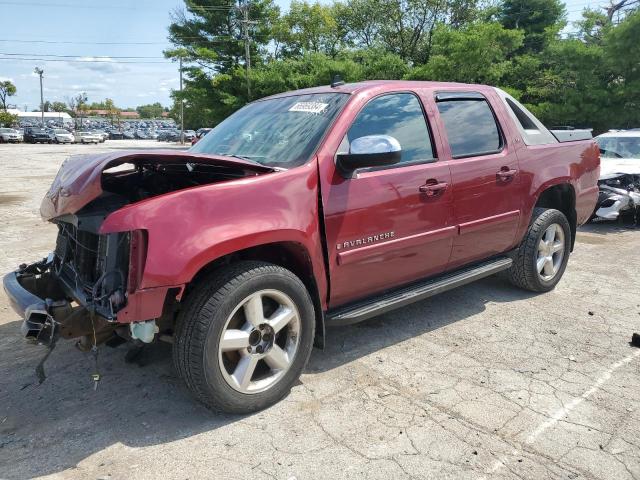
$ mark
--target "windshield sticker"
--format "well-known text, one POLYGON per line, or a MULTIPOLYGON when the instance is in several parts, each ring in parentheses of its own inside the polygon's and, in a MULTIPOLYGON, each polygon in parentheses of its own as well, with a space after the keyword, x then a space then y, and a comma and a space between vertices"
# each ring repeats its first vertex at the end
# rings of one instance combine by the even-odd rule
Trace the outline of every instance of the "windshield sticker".
POLYGON ((305 112, 309 113, 318 114, 322 113, 329 105, 325 103, 315 102, 298 102, 292 106, 288 111, 295 112, 305 112))

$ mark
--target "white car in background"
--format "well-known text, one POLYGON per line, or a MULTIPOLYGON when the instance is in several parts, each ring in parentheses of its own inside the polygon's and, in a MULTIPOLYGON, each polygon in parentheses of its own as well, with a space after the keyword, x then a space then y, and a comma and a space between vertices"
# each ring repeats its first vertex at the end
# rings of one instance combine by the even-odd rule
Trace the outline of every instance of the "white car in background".
POLYGON ((99 143, 102 141, 102 137, 95 133, 88 131, 80 131, 75 133, 74 137, 76 143, 99 143))
POLYGON ((0 143, 20 143, 23 139, 19 132, 17 130, 10 128, 0 128, 0 143))
POLYGON ((103 142, 107 139, 109 138, 109 134, 106 132, 101 130, 97 130, 93 132, 93 133, 100 136, 101 138, 101 142, 103 142))
POLYGON ((75 139, 73 134, 72 134, 68 131, 64 129, 55 129, 54 128, 53 133, 55 135, 55 139, 56 143, 74 143, 75 139))
POLYGON ((601 166, 600 179, 598 183, 600 191, 595 213, 595 217, 614 221, 624 214, 633 214, 636 225, 640 224, 640 129, 631 130, 611 131, 596 137, 601 153, 601 166))

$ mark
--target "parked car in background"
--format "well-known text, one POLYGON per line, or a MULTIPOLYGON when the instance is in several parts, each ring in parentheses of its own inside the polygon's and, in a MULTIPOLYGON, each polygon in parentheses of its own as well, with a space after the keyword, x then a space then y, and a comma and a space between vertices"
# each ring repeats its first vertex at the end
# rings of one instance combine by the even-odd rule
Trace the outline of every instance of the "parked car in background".
POLYGON ((93 133, 101 137, 101 143, 105 142, 109 137, 109 133, 106 132, 102 130, 97 130, 93 131, 93 133))
POLYGON ((112 130, 110 131, 109 132, 109 139, 114 140, 121 140, 124 138, 123 135, 122 131, 116 130, 112 130))
POLYGON ((196 134, 197 133, 193 130, 185 130, 184 133, 184 141, 187 142, 191 142, 192 139, 195 138, 196 134))
POLYGON ((25 143, 53 143, 55 140, 55 135, 46 131, 45 129, 38 127, 29 127, 25 129, 24 139, 25 143))
POLYGON ((100 143, 102 140, 102 136, 92 132, 88 131, 80 131, 75 133, 75 143, 100 143))
POLYGON ((18 131, 12 128, 0 128, 0 143, 19 143, 21 140, 21 136, 18 131))
POLYGON ((611 131, 596 137, 601 153, 601 173, 599 183, 600 192, 594 216, 598 218, 609 220, 615 220, 626 214, 633 217, 636 224, 640 224, 640 130, 629 130, 625 131, 611 131))
POLYGON ((283 399, 303 371, 314 344, 323 345, 325 325, 349 325, 502 271, 517 286, 533 292, 550 292, 562 278, 575 243, 576 228, 588 220, 598 197, 599 151, 592 138, 561 142, 524 107, 504 91, 487 86, 432 82, 373 81, 320 87, 284 93, 253 102, 228 117, 188 151, 138 151, 73 157, 64 163, 41 204, 41 216, 58 227, 57 249, 42 261, 23 266, 3 279, 10 305, 24 318, 23 333, 44 343, 54 334, 80 338, 78 347, 87 350, 116 336, 138 342, 171 340, 176 370, 199 400, 216 410, 251 413, 283 399))
POLYGON ((195 136, 191 139, 191 144, 194 145, 205 135, 210 131, 213 129, 211 128, 201 128, 196 131, 196 132, 195 136))
POLYGON ((68 131, 64 129, 54 129, 53 132, 52 132, 55 138, 56 143, 74 143, 75 139, 74 140, 74 135, 68 131))

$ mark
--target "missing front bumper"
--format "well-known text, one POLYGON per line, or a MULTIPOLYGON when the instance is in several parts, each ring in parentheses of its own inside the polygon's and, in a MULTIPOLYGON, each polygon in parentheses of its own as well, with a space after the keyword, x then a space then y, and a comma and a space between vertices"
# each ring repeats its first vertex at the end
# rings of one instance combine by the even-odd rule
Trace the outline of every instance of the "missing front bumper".
POLYGON ((3 281, 3 286, 13 310, 24 319, 20 329, 26 338, 35 342, 48 344, 52 342, 55 336, 59 335, 65 338, 76 338, 91 335, 94 343, 100 343, 112 335, 114 328, 113 324, 96 315, 92 315, 90 311, 86 306, 72 305, 72 299, 68 297, 61 282, 50 270, 51 262, 46 259, 33 264, 21 266, 21 268, 4 276, 3 281))

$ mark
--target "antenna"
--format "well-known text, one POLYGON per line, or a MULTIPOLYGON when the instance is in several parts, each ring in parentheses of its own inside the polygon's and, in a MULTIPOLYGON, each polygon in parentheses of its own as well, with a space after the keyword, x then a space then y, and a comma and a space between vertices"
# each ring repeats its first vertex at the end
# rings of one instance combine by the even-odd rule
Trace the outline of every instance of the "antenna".
POLYGON ((333 78, 330 85, 332 89, 333 88, 334 88, 344 85, 345 83, 342 79, 340 75, 336 74, 333 78))

